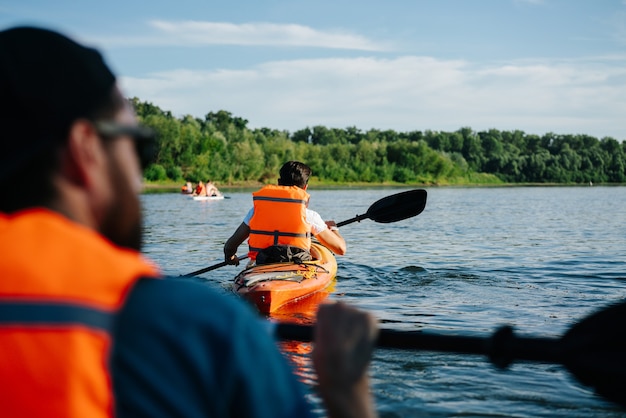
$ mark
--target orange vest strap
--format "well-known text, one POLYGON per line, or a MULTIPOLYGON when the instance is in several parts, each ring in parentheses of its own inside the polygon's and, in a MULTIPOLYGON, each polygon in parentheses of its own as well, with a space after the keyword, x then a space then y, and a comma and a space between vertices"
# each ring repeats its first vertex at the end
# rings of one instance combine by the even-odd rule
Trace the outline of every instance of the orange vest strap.
POLYGON ((254 196, 252 201, 268 201, 272 202, 291 203, 303 204, 306 205, 306 200, 302 199, 290 198, 279 197, 263 196, 254 196))

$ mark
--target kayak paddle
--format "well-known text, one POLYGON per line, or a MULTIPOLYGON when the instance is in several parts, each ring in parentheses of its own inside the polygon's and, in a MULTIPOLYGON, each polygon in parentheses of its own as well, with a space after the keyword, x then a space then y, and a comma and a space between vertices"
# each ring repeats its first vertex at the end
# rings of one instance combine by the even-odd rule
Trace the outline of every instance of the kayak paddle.
MULTIPOLYGON (((180 275, 179 277, 190 277, 205 273, 206 272, 211 271, 229 264, 225 261, 221 262, 213 265, 184 275, 180 275)), ((239 262, 240 261, 245 259, 249 257, 247 255, 238 257, 239 262)))
MULTIPOLYGON (((484 337, 449 335, 416 331, 403 331, 380 329, 376 347, 486 355, 494 365, 500 368, 506 368, 515 360, 561 364, 580 382, 595 389, 596 393, 613 402, 626 406, 626 332, 623 325, 626 320, 626 301, 603 309, 583 319, 572 327, 560 338, 519 337, 514 335, 512 327, 507 326, 501 327, 489 337, 484 337)), ((278 339, 312 342, 314 326, 289 323, 275 323, 275 334, 278 339)))
POLYGON ((337 223, 338 227, 346 225, 355 222, 359 222, 364 219, 370 219, 378 223, 391 223, 406 219, 420 214, 425 208, 427 198, 427 194, 426 190, 420 189, 414 189, 385 197, 377 201, 370 206, 365 214, 359 215, 353 218, 337 223))
MULTIPOLYGON (((377 201, 370 206, 365 214, 337 223, 337 227, 343 226, 355 222, 359 222, 363 219, 371 219, 376 222, 381 223, 391 223, 406 219, 420 214, 425 208, 427 198, 427 194, 426 190, 420 189, 414 189, 385 197, 377 201)), ((228 265, 225 261, 181 276, 184 277, 191 277, 228 265)), ((240 261, 248 257, 243 256, 238 258, 240 261)))

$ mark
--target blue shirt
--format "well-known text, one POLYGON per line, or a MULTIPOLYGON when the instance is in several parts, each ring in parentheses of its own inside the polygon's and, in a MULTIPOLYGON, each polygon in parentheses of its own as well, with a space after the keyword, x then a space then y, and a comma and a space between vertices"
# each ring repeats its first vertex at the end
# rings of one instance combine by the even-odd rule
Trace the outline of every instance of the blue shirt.
POLYGON ((311 406, 305 399, 305 387, 297 379, 258 315, 242 301, 187 278, 169 278, 165 279, 141 279, 134 286, 117 320, 111 366, 116 403, 116 417, 240 417, 257 418, 312 417, 311 406))

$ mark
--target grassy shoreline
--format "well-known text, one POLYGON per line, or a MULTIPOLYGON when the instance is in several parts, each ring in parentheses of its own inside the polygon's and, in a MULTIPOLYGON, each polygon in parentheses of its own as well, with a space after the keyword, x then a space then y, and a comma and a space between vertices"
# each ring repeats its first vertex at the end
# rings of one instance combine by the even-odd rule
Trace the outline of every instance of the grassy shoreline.
MULTIPOLYGON (((433 183, 407 183, 385 182, 379 183, 357 182, 347 183, 325 182, 316 181, 313 179, 310 183, 311 187, 330 189, 370 188, 385 187, 395 187, 399 188, 406 187, 509 187, 589 187, 589 184, 577 183, 506 183, 502 182, 498 183, 433 183)), ((169 181, 152 182, 144 181, 144 192, 177 192, 181 190, 182 184, 177 182, 169 181)), ((217 187, 223 190, 254 189, 262 187, 264 183, 253 181, 247 181, 245 182, 236 182, 229 184, 224 184, 216 183, 217 187)), ((608 183, 599 183, 592 186, 626 186, 626 184, 608 183)))

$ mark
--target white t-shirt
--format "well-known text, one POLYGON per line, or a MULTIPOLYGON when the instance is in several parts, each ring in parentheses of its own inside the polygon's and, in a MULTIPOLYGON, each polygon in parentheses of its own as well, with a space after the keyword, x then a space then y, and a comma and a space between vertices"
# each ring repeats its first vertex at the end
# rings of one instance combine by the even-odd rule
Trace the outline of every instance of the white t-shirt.
MULTIPOLYGON (((306 211, 306 220, 311 226, 311 232, 314 236, 327 229, 327 225, 318 213, 314 211, 307 208, 306 211)), ((249 226, 249 223, 254 213, 254 207, 249 210, 243 221, 245 224, 249 226)))

